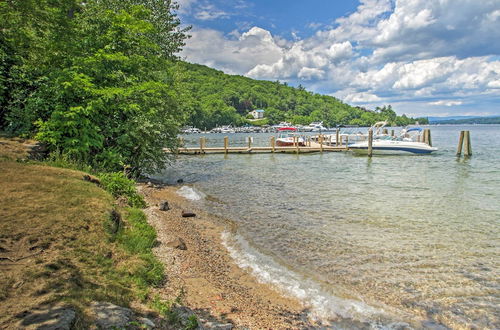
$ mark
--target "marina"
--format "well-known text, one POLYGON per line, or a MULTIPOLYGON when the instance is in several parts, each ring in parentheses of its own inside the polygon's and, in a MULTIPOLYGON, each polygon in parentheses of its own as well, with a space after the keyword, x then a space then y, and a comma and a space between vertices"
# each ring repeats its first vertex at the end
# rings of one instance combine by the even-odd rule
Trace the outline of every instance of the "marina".
MULTIPOLYGON (((390 133, 386 127, 387 122, 377 122, 364 133, 358 129, 357 133, 348 132, 337 129, 331 134, 300 133, 296 127, 283 125, 277 128, 278 136, 270 136, 268 145, 264 145, 261 140, 259 144, 254 144, 254 136, 245 135, 245 143, 235 146, 230 144, 229 136, 224 136, 222 145, 207 145, 208 136, 204 135, 199 138, 198 146, 193 146, 191 142, 187 147, 182 136, 178 139, 180 146, 175 152, 179 154, 188 154, 192 155, 221 153, 225 154, 236 153, 240 154, 245 153, 305 153, 353 151, 359 154, 365 154, 370 157, 374 154, 429 154, 439 149, 432 146, 431 133, 429 128, 423 129, 419 127, 409 127, 401 128, 397 134, 393 128, 390 133)), ((220 134, 227 134, 221 130, 220 134)), ((171 152, 168 148, 165 152, 171 152)))

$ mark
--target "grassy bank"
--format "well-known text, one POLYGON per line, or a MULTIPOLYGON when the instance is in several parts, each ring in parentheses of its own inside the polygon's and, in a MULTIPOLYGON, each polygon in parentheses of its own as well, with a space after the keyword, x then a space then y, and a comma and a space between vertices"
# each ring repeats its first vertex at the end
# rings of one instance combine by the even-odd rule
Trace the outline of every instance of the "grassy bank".
POLYGON ((105 301, 128 307, 133 301, 146 301, 151 288, 161 284, 164 276, 163 267, 152 254, 151 249, 156 241, 156 232, 147 223, 144 215, 140 209, 130 207, 128 199, 116 201, 113 195, 100 186, 105 186, 113 192, 109 184, 98 184, 84 180, 85 172, 20 161, 27 155, 25 146, 29 141, 5 139, 0 139, 0 328, 13 328, 26 312, 43 305, 70 305, 78 312, 78 323, 83 327, 89 322, 88 307, 92 301, 105 301))

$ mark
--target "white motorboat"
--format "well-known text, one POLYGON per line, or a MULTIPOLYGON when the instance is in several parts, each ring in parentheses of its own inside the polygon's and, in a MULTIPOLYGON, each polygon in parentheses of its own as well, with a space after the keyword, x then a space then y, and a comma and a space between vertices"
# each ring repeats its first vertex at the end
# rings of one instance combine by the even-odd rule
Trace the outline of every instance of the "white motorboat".
POLYGON ((308 125, 308 131, 317 132, 327 131, 329 129, 323 126, 323 122, 322 121, 320 122, 312 122, 312 123, 308 125))
POLYGON ((304 137, 297 134, 297 129, 294 127, 283 127, 278 129, 279 135, 277 139, 276 140, 276 145, 279 146, 296 146, 298 143, 298 146, 305 146, 305 141, 304 137))
MULTIPOLYGON (((439 149, 433 147, 424 142, 420 142, 420 134, 421 128, 412 128, 407 130, 404 130, 399 138, 395 138, 388 136, 378 136, 372 143, 372 154, 377 155, 394 155, 417 154, 429 154, 439 149), (412 140, 414 139, 419 139, 416 141, 412 140)), ((362 141, 347 145, 350 151, 351 149, 354 153, 361 154, 368 154, 368 141, 362 141)))

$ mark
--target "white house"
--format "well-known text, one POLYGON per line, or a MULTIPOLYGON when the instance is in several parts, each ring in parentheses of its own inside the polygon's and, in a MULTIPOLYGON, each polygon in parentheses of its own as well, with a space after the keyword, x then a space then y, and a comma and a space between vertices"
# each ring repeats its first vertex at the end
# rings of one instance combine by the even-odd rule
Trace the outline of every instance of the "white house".
POLYGON ((264 113, 265 111, 261 109, 257 109, 250 112, 250 113, 254 118, 255 119, 260 119, 264 118, 264 113))

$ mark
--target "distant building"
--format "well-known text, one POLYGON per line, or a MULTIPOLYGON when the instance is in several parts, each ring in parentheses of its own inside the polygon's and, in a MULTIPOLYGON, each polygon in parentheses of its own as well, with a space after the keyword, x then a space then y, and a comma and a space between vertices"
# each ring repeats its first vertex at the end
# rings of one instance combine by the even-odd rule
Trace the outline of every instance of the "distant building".
POLYGON ((253 119, 260 119, 264 118, 264 113, 265 111, 261 109, 256 109, 258 110, 254 110, 249 113, 255 118, 253 119))

